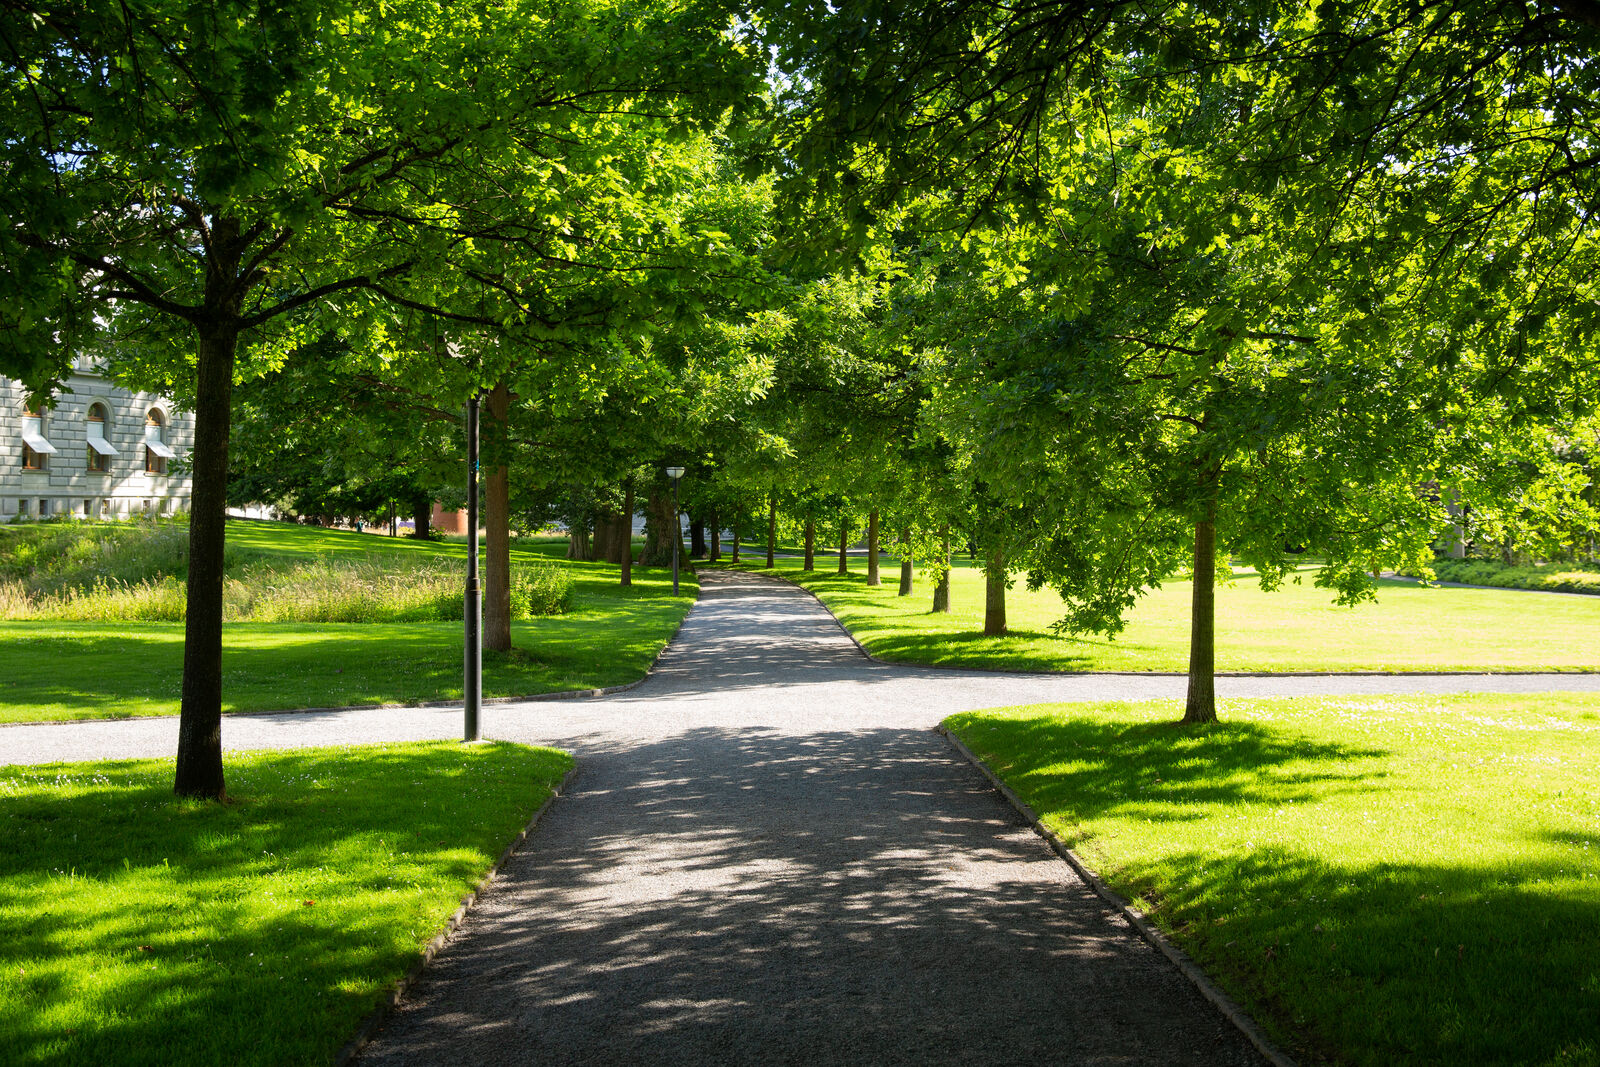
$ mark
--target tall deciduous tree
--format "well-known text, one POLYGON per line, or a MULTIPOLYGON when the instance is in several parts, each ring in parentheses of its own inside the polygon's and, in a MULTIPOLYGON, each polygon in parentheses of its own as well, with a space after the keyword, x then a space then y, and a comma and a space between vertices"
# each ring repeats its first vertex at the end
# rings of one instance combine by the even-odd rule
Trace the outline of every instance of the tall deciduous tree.
POLYGON ((205 6, 157 0, 136 6, 68 2, 12 4, 4 21, 0 105, 7 135, 0 143, 0 274, 11 297, 0 321, 4 370, 37 383, 61 374, 63 356, 107 321, 127 340, 190 348, 170 361, 173 377, 193 373, 196 416, 188 606, 176 790, 185 795, 220 797, 225 793, 220 747, 222 558, 231 389, 236 378, 307 338, 319 319, 380 336, 394 307, 427 307, 445 319, 480 324, 537 320, 538 300, 506 300, 508 293, 543 293, 538 266, 569 268, 599 261, 647 234, 588 228, 573 204, 631 195, 614 177, 612 141, 628 135, 627 115, 672 113, 677 98, 693 95, 720 112, 730 88, 743 95, 748 67, 716 27, 681 12, 668 19, 633 5, 514 2, 469 12, 402 0, 378 13, 360 3, 227 0, 205 6))

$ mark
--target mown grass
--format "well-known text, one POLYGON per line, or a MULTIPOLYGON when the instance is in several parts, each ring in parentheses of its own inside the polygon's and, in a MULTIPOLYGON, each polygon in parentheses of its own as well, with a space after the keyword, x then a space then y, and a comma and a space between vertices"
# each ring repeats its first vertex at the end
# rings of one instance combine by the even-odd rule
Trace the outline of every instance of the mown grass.
POLYGON ((230 805, 174 799, 171 762, 150 760, 0 768, 0 1056, 7 1064, 328 1064, 384 990, 405 973, 470 889, 572 765, 564 753, 509 744, 427 744, 229 755, 230 805))
MULTIPOLYGON (((1600 602, 1571 597, 1536 597, 1517 592, 1418 586, 1405 581, 1379 581, 1376 602, 1349 608, 1334 606, 1330 591, 1314 588, 1309 567, 1299 583, 1265 594, 1245 572, 1217 591, 1217 670, 1226 671, 1560 671, 1600 669, 1600 602)), ((1055 671, 1185 671, 1189 652, 1191 584, 1175 579, 1146 595, 1130 614, 1127 629, 1114 640, 1091 636, 1057 637, 1049 628, 1062 614, 1059 597, 1048 589, 1029 593, 1020 582, 1007 593, 1008 636, 983 636, 983 576, 974 564, 959 559, 952 571, 952 612, 938 616, 930 612, 931 588, 919 574, 913 596, 897 596, 898 563, 885 556, 879 588, 866 587, 864 560, 851 559, 851 575, 842 578, 822 563, 808 575, 794 561, 783 561, 772 571, 742 563, 740 569, 786 577, 813 591, 869 651, 885 660, 977 668, 1055 671)))
POLYGON ((1227 701, 1216 727, 1180 727, 1176 704, 1059 705, 995 710, 955 715, 946 723, 1118 891, 1138 903, 1301 1062, 1369 1064, 1600 1063, 1600 697, 1589 693, 1227 701))
MULTIPOLYGON (((360 624, 241 622, 224 626, 224 710, 245 711, 460 699, 462 676, 461 622, 360 624)), ((670 571, 634 567, 632 587, 619 587, 617 566, 554 559, 552 546, 537 540, 514 551, 537 556, 571 576, 571 606, 566 613, 513 622, 513 652, 484 654, 484 696, 522 696, 623 684, 641 678, 693 604, 698 588, 691 571, 681 574, 681 596, 672 597, 670 571)), ((0 722, 119 717, 177 713, 181 686, 183 627, 180 623, 46 622, 33 620, 0 622, 0 722)), ((453 553, 464 568, 465 548, 266 523, 232 523, 228 537, 259 555, 274 551, 283 559, 362 558, 388 553, 453 553)))

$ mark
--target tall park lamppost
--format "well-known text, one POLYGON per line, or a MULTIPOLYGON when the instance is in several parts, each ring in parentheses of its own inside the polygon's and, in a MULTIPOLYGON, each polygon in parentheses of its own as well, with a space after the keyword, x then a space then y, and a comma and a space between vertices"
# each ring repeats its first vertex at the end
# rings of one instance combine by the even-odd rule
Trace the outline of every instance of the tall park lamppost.
POLYGON ((673 590, 675 598, 679 593, 679 543, 681 539, 678 499, 678 483, 685 470, 680 466, 666 466, 666 472, 672 483, 673 495, 672 556, 673 580, 673 590))
POLYGON ((479 548, 478 529, 479 455, 479 395, 474 393, 467 403, 468 483, 467 509, 468 543, 467 576, 464 600, 464 741, 479 742, 482 675, 481 642, 481 604, 478 563, 479 548))

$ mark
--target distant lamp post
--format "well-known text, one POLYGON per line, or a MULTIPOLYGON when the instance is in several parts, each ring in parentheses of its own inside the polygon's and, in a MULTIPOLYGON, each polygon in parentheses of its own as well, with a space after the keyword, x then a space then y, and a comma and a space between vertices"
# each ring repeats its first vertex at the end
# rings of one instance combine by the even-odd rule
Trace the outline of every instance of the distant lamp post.
POLYGON ((684 472, 684 468, 680 466, 666 466, 666 473, 672 482, 673 494, 672 555, 673 581, 673 596, 679 595, 679 558, 680 524, 678 504, 678 483, 684 472))

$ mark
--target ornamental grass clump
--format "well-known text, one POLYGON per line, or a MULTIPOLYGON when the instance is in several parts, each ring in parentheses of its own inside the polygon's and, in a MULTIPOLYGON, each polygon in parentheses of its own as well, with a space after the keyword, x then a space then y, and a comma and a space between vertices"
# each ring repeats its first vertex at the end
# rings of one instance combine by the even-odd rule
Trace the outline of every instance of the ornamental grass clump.
POLYGON ((32 595, 89 589, 100 579, 108 586, 130 585, 170 578, 182 582, 187 576, 188 523, 176 520, 119 522, 50 521, 0 527, 0 578, 20 582, 32 595))
MULTIPOLYGON (((459 559, 440 557, 416 560, 387 557, 375 559, 306 561, 291 564, 260 562, 235 567, 223 585, 225 620, 280 623, 382 623, 458 621, 463 618, 464 567, 459 559)), ((184 584, 170 575, 132 581, 96 575, 84 586, 40 590, 21 580, 0 580, 0 618, 72 621, 114 621, 175 622, 185 619, 186 600, 184 584)), ((521 562, 512 574, 511 613, 517 619, 564 613, 571 605, 573 579, 552 562, 521 562)))
POLYGON ((316 561, 285 568, 262 565, 247 567, 226 582, 224 595, 225 617, 262 622, 352 623, 442 621, 450 619, 453 601, 454 618, 461 619, 461 568, 459 562, 436 558, 424 561, 316 561))
POLYGON ((183 583, 171 577, 129 581, 96 576, 87 588, 66 588, 58 592, 31 593, 22 582, 0 582, 0 617, 7 619, 38 619, 64 621, 102 621, 179 622, 185 618, 186 590, 183 583))

